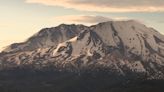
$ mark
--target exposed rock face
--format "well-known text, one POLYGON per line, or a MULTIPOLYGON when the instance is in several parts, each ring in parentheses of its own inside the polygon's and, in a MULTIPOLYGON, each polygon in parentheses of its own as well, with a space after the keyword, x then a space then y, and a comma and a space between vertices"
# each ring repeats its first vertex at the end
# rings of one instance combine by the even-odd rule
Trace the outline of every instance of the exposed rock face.
POLYGON ((8 67, 28 65, 32 65, 36 67, 43 67, 51 64, 57 68, 72 71, 77 71, 90 70, 88 71, 97 70, 97 71, 104 70, 110 72, 115 72, 121 75, 127 76, 130 75, 136 75, 140 74, 149 78, 160 79, 164 78, 164 36, 153 29, 149 28, 144 25, 132 20, 128 21, 112 21, 101 23, 88 27, 80 25, 61 25, 57 27, 53 28, 43 29, 37 34, 33 36, 23 43, 14 44, 10 46, 2 53, 1 52, 0 63, 1 67, 8 67))

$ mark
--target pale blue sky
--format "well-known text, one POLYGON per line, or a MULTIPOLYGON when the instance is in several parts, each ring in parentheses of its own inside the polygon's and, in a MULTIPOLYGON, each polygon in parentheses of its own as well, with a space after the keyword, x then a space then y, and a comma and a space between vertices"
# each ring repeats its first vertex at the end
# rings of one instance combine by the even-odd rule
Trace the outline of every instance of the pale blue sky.
MULTIPOLYGON (((120 19, 134 19, 142 22, 148 26, 152 27, 156 29, 162 33, 164 33, 164 10, 163 5, 164 7, 164 1, 160 0, 150 0, 150 2, 144 2, 142 6, 137 5, 139 6, 132 7, 133 2, 131 2, 136 0, 129 0, 129 4, 118 4, 113 3, 113 6, 109 7, 107 3, 112 0, 101 0, 89 0, 91 1, 83 0, 71 0, 46 0, 49 1, 43 0, 0 0, 0 22, 1 20, 0 27, 0 48, 4 47, 14 42, 18 42, 23 41, 41 29, 45 27, 51 27, 59 25, 61 23, 69 23, 69 21, 71 21, 70 23, 74 23, 71 20, 75 15, 76 19, 78 18, 82 18, 78 16, 90 16, 89 18, 94 17, 94 18, 92 19, 98 18, 100 17, 95 17, 93 16, 100 16, 105 18, 120 19), (112 11, 111 7, 115 7, 115 6, 119 7, 125 10, 113 9, 112 11), (145 7, 150 7, 157 7, 157 9, 155 8, 146 9, 145 7), (130 7, 135 8, 131 10, 127 8, 130 7), (144 7, 145 9, 141 10, 143 9, 137 8, 139 7, 144 7), (72 2, 68 4, 67 4, 66 1, 72 2), (102 12, 101 9, 102 5, 103 7, 102 12), (100 6, 96 5, 100 3, 100 6), (73 16, 69 20, 70 16, 73 16), (154 3, 149 3, 152 1, 154 3), (129 6, 127 7, 124 6, 129 6), (95 6, 95 11, 94 9, 95 6), (153 9, 152 11, 150 10, 153 9)), ((87 24, 93 24, 88 21, 84 21, 80 23, 87 24)), ((137 1, 141 3, 145 0, 140 1, 141 0, 137 1)), ((128 3, 128 0, 124 0, 127 1, 128 3)), ((120 0, 115 0, 118 1, 120 0)), ((84 19, 87 17, 83 18, 84 19)))

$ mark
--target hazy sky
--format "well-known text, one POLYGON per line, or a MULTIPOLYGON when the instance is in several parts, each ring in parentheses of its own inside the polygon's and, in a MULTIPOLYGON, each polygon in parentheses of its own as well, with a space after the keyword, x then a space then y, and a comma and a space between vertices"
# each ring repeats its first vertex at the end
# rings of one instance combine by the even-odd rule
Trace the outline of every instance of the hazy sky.
POLYGON ((45 27, 51 27, 56 26, 62 23, 68 23, 66 24, 75 23, 82 23, 88 25, 89 25, 109 20, 119 20, 134 19, 139 21, 147 25, 156 29, 162 33, 164 33, 164 0, 0 0, 0 49, 14 42, 20 42, 25 40, 41 29, 45 27))

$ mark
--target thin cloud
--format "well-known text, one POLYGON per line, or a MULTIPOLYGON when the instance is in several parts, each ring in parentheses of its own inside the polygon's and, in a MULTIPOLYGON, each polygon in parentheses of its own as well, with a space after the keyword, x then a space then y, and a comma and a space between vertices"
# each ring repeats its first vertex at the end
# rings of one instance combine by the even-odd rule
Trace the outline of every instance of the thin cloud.
POLYGON ((113 17, 113 18, 101 16, 87 15, 68 15, 64 16, 58 16, 50 20, 54 20, 58 22, 59 23, 60 23, 75 24, 73 23, 77 24, 81 24, 90 25, 102 22, 110 21, 115 20, 119 21, 117 20, 126 20, 129 18, 123 17, 113 17))
POLYGON ((164 1, 162 0, 26 0, 27 3, 37 3, 45 5, 54 6, 58 6, 66 8, 70 8, 78 10, 87 11, 104 12, 164 12, 164 1))

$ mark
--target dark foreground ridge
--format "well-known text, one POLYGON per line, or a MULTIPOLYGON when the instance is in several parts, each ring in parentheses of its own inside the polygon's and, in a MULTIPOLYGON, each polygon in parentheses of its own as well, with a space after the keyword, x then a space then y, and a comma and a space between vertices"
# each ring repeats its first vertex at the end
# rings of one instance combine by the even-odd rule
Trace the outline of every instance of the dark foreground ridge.
POLYGON ((164 90, 164 80, 148 80, 136 79, 130 80, 124 76, 114 75, 107 74, 106 72, 96 72, 88 73, 84 72, 79 75, 78 73, 72 72, 63 71, 61 72, 53 70, 48 69, 40 70, 19 69, 18 69, 15 69, 11 70, 5 70, 0 72, 0 92, 163 92, 164 90))

